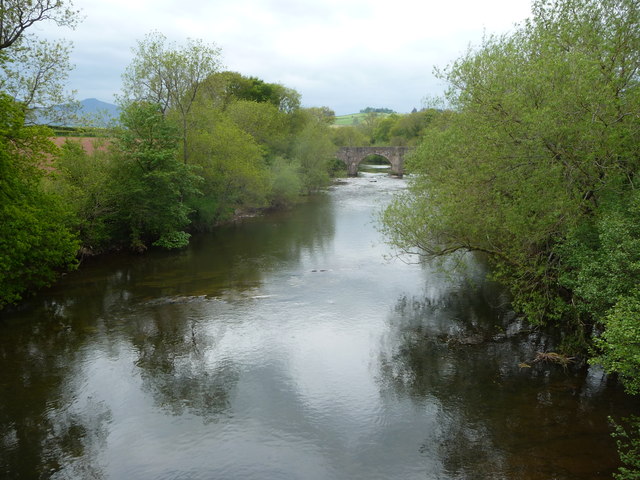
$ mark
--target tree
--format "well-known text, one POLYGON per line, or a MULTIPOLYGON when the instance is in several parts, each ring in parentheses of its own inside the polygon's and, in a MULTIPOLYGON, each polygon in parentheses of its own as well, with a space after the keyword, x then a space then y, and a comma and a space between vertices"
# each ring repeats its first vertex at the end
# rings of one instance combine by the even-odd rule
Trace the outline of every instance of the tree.
POLYGON ((304 190, 308 193, 314 192, 328 185, 330 181, 330 171, 336 148, 331 139, 331 128, 321 119, 316 116, 313 111, 309 112, 302 110, 306 117, 306 121, 301 131, 297 133, 293 143, 291 155, 292 159, 300 164, 304 190))
POLYGON ((422 111, 400 116, 391 128, 389 132, 389 140, 392 145, 416 145, 420 140, 425 130, 428 126, 439 113, 434 109, 424 109, 422 111))
POLYGON ((365 108, 360 110, 360 113, 377 113, 390 114, 397 113, 391 109, 387 108, 381 108, 367 107, 365 108))
MULTIPOLYGON (((487 38, 478 49, 470 51, 441 73, 451 85, 446 98, 454 111, 435 117, 425 132, 424 139, 407 167, 418 174, 407 194, 396 201, 384 214, 385 228, 391 239, 400 249, 438 257, 459 251, 479 251, 487 254, 496 277, 512 291, 514 307, 527 314, 531 321, 542 323, 558 321, 573 340, 588 337, 594 325, 606 329, 601 340, 610 346, 626 341, 620 331, 605 333, 614 323, 612 318, 629 319, 637 304, 629 299, 610 312, 606 304, 596 312, 587 313, 583 304, 589 301, 575 281, 565 279, 589 278, 584 269, 592 262, 572 260, 567 248, 577 256, 578 250, 569 245, 575 241, 594 241, 577 235, 604 214, 605 196, 631 197, 638 171, 640 128, 636 112, 640 109, 639 67, 640 63, 640 6, 634 0, 538 0, 533 3, 533 16, 511 35, 487 38)), ((590 246, 602 252, 601 260, 610 254, 611 245, 597 239, 590 246)), ((611 371, 622 371, 623 365, 610 363, 611 371)), ((609 235, 616 230, 602 224, 609 235)))
POLYGON ((75 27, 77 23, 77 16, 79 11, 73 9, 72 1, 58 0, 1 0, 0 5, 0 51, 12 46, 21 39, 27 30, 39 22, 52 21, 59 26, 75 27))
POLYGON ((0 236, 0 308, 20 300, 27 293, 50 284, 58 277, 59 273, 76 266, 76 256, 79 246, 77 239, 67 226, 68 212, 58 196, 43 191, 41 184, 45 171, 42 167, 48 156, 55 152, 55 147, 48 138, 53 134, 49 129, 41 127, 24 127, 24 108, 5 94, 0 94, 0 222, 2 229, 0 236))
POLYGON ((278 157, 270 164, 270 179, 271 183, 269 196, 270 200, 270 204, 276 207, 284 207, 295 203, 298 199, 303 189, 302 179, 300 175, 300 165, 293 161, 288 160, 282 157, 278 157))
POLYGON ((194 225, 199 229, 209 229, 219 222, 230 219, 238 209, 256 208, 266 206, 269 187, 269 175, 264 158, 265 149, 257 143, 256 139, 236 124, 229 116, 205 103, 198 103, 194 109, 194 126, 189 133, 189 141, 193 163, 200 169, 200 174, 203 178, 202 195, 189 200, 195 211, 194 225))
POLYGON ((387 116, 376 119, 375 124, 373 128, 373 135, 374 143, 379 144, 388 144, 390 140, 390 131, 399 120, 400 117, 396 114, 392 114, 387 116))
POLYGON ((187 134, 189 127, 189 115, 203 81, 220 69, 220 49, 212 44, 208 45, 200 40, 188 39, 185 45, 179 46, 169 42, 165 36, 158 32, 152 32, 139 42, 137 48, 133 50, 134 58, 123 75, 123 95, 120 101, 125 105, 133 101, 144 101, 158 106, 164 115, 174 113, 178 117, 182 132, 184 164, 188 159, 187 134))
MULTIPOLYGON (((106 149, 95 148, 93 154, 88 154, 81 144, 69 139, 62 145, 55 161, 55 168, 56 174, 49 181, 49 189, 60 195, 73 214, 72 228, 78 233, 85 252, 100 253, 113 248, 114 244, 119 243, 119 239, 114 238, 115 233, 112 229, 118 202, 117 193, 112 186, 111 176, 115 170, 112 165, 112 158, 106 149)), ((95 138, 93 147, 99 147, 104 139, 95 138)))
POLYGON ((265 146, 268 150, 268 154, 272 155, 279 154, 286 152, 287 146, 289 139, 289 127, 286 115, 282 112, 272 103, 259 103, 254 101, 240 100, 230 104, 226 111, 226 115, 243 130, 251 135, 257 143, 265 146))
POLYGON ((360 128, 352 126, 340 126, 331 130, 333 141, 336 146, 345 146, 349 147, 354 146, 365 146, 369 145, 369 138, 362 132, 360 128))
POLYGON ((178 160, 179 135, 177 126, 164 116, 159 106, 151 103, 137 102, 129 104, 123 111, 120 120, 123 128, 118 132, 115 143, 113 170, 111 175, 113 198, 117 199, 111 221, 117 228, 116 239, 125 240, 134 251, 144 251, 150 244, 166 248, 179 248, 187 245, 190 235, 183 230, 190 224, 189 216, 190 209, 184 201, 185 196, 196 194, 199 180, 190 167, 178 160))
POLYGON ((26 108, 26 122, 32 124, 62 124, 69 118, 76 113, 78 106, 71 94, 65 91, 65 85, 71 66, 69 62, 70 44, 63 41, 52 42, 33 39, 28 39, 15 44, 6 56, 6 61, 0 65, 3 75, 0 79, 0 89, 21 101, 26 108))
POLYGON ((256 77, 246 77, 237 72, 225 71, 210 75, 201 85, 201 90, 208 99, 218 108, 224 110, 235 101, 243 100, 261 103, 269 103, 275 106, 280 112, 288 114, 297 110, 300 106, 300 94, 296 91, 279 84, 268 83, 256 77))
POLYGON ((0 150, 0 222, 2 229, 0 236, 0 307, 18 301, 27 293, 52 283, 62 271, 73 268, 76 264, 75 255, 79 246, 74 234, 68 229, 69 213, 57 195, 45 191, 41 183, 46 173, 45 164, 56 149, 49 139, 53 132, 45 128, 25 126, 25 118, 36 108, 45 108, 61 98, 62 84, 68 70, 67 50, 59 45, 37 41, 26 31, 39 22, 52 21, 62 26, 75 27, 77 12, 72 10, 70 2, 43 0, 2 0, 0 4, 0 150))
POLYGON ((26 121, 30 123, 39 122, 59 122, 73 113, 75 105, 71 95, 64 92, 64 85, 71 67, 69 60, 70 44, 63 41, 52 42, 38 39, 26 31, 39 22, 51 21, 60 26, 75 28, 78 21, 78 11, 74 10, 71 2, 62 0, 1 0, 0 6, 0 89, 23 103, 27 109, 26 121), (66 103, 71 108, 65 109, 53 107, 66 103))
POLYGON ((335 123, 335 112, 331 108, 324 106, 320 107, 310 107, 305 109, 307 113, 315 117, 319 121, 323 122, 330 126, 335 123))

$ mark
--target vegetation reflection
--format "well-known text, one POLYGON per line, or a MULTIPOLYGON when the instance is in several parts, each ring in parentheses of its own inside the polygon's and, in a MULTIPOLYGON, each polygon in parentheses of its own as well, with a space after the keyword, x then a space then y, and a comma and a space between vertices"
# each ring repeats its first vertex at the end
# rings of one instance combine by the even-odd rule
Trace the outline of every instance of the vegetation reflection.
MULTIPOLYGON (((537 353, 553 351, 557 346, 557 340, 517 319, 505 308, 490 301, 501 296, 497 286, 476 276, 472 279, 452 278, 445 288, 428 290, 424 298, 399 298, 390 316, 389 348, 380 356, 380 383, 383 391, 392 391, 419 404, 435 405, 438 416, 438 432, 430 433, 419 450, 425 456, 439 459, 451 477, 478 478, 581 478, 588 472, 601 472, 599 478, 609 478, 618 464, 615 447, 610 438, 606 419, 612 408, 603 392, 608 380, 600 371, 580 364, 567 366, 535 361, 537 353), (599 411, 586 422, 580 421, 583 411, 599 411)), ((614 395, 622 401, 623 393, 619 388, 614 395)))

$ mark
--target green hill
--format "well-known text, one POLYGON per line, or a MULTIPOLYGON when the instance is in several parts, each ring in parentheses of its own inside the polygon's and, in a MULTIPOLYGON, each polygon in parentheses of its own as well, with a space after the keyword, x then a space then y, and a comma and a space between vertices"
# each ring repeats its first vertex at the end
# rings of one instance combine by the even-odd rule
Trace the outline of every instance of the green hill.
POLYGON ((347 126, 356 124, 360 122, 367 115, 363 113, 357 113, 355 114, 350 114, 346 115, 336 116, 335 120, 334 125, 339 126, 347 126))
MULTIPOLYGON (((367 117, 368 113, 355 113, 353 114, 343 115, 335 117, 334 126, 347 126, 356 125, 361 122, 367 117)), ((377 116, 382 117, 389 115, 390 114, 384 113, 378 113, 377 116)))

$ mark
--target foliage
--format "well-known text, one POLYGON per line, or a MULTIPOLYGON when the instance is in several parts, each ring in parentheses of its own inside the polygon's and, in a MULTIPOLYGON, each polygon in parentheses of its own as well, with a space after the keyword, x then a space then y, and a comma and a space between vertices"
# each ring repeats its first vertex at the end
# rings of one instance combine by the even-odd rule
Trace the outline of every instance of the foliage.
POLYGON ((302 179, 299 173, 301 167, 296 162, 288 160, 282 157, 277 157, 271 164, 269 168, 270 172, 270 204, 276 207, 281 207, 290 205, 296 203, 302 191, 302 179))
POLYGON ((54 152, 55 147, 48 139, 50 131, 43 127, 24 127, 24 108, 5 94, 0 94, 0 221, 2 232, 0 239, 0 308, 21 299, 25 293, 51 284, 60 273, 76 266, 75 256, 79 247, 76 237, 67 227, 67 212, 59 198, 41 189, 41 179, 45 174, 42 168, 47 157, 54 152))
POLYGON ((350 126, 341 127, 332 129, 331 134, 333 142, 337 146, 368 146, 369 140, 357 127, 350 126))
MULTIPOLYGON (((73 213, 73 229, 78 233, 83 246, 92 252, 96 253, 107 250, 112 247, 113 242, 110 219, 115 213, 116 201, 110 187, 110 177, 112 170, 110 159, 106 153, 97 149, 93 155, 89 155, 79 142, 69 139, 62 146, 55 162, 56 174, 52 180, 50 188, 56 191, 63 199, 73 213)), ((93 141, 99 146, 100 138, 93 141)))
POLYGON ((305 192, 310 193, 318 190, 326 186, 330 183, 330 170, 332 167, 332 161, 335 156, 336 147, 331 140, 330 133, 330 129, 324 121, 318 120, 315 116, 311 115, 301 132, 295 138, 292 151, 292 158, 300 164, 302 177, 303 188, 305 192))
POLYGON ((202 197, 190 198, 190 203, 196 211, 194 220, 198 229, 207 229, 221 221, 227 220, 232 217, 238 208, 253 208, 265 206, 268 192, 269 177, 264 157, 264 150, 251 135, 243 130, 227 116, 218 110, 208 108, 205 104, 198 106, 194 114, 195 126, 189 133, 189 143, 192 149, 190 153, 194 164, 200 168, 199 174, 203 177, 202 197))
POLYGON ((63 26, 76 27, 78 11, 74 11, 72 2, 63 0, 4 0, 0 14, 0 51, 13 46, 17 42, 25 35, 25 31, 38 22, 48 21, 52 21, 59 26, 63 26))
POLYGON ((254 101, 240 100, 234 102, 227 108, 226 113, 231 120, 240 128, 247 133, 251 135, 256 142, 264 146, 266 150, 266 154, 272 156, 286 151, 289 138, 289 128, 287 116, 271 103, 259 103, 254 101))
POLYGON ((305 109, 308 114, 312 116, 318 121, 322 122, 330 126, 334 124, 336 118, 335 113, 331 108, 325 106, 321 107, 310 107, 305 109))
POLYGON ((4 0, 0 9, 0 90, 21 101, 26 108, 26 123, 59 122, 75 113, 77 106, 70 95, 64 91, 64 85, 71 67, 69 60, 70 44, 63 41, 53 41, 38 39, 27 31, 40 22, 53 22, 60 26, 75 28, 78 20, 78 11, 74 10, 71 1, 55 0, 4 0), (62 104, 69 105, 65 109, 53 107, 62 104))
POLYGON ((595 341, 597 355, 591 362, 602 364, 607 372, 619 374, 628 392, 634 394, 640 393, 640 302, 640 214, 640 191, 617 185, 608 194, 603 195, 596 211, 569 233, 563 245, 558 249, 564 261, 564 270, 559 282, 573 292, 577 309, 582 317, 594 320, 602 331, 595 341))
POLYGON ((406 114, 380 114, 372 111, 367 114, 359 114, 337 117, 333 124, 340 127, 335 129, 334 135, 336 144, 343 146, 349 146, 350 137, 354 135, 342 130, 347 129, 358 132, 359 136, 358 145, 365 146, 370 144, 379 145, 402 146, 415 146, 421 139, 424 133, 430 124, 437 116, 442 115, 441 111, 431 108, 406 114))
POLYGON ((375 123, 373 130, 373 137, 374 143, 384 144, 388 144, 390 139, 390 132, 392 128, 397 122, 399 118, 398 114, 393 114, 385 117, 379 118, 375 123))
POLYGON ((149 243, 168 248, 184 247, 188 242, 188 235, 183 231, 190 223, 189 217, 190 209, 183 200, 185 196, 196 194, 199 179, 190 167, 180 162, 177 158, 179 141, 178 128, 163 115, 159 106, 150 103, 138 102, 132 103, 123 110, 120 121, 123 127, 118 133, 115 145, 110 188, 116 204, 110 220, 116 227, 116 237, 121 240, 127 238, 130 248, 139 251, 145 250, 149 243))
POLYGON ((236 72, 227 71, 210 75, 203 84, 202 89, 208 90, 210 98, 217 100, 216 105, 224 110, 234 101, 246 101, 260 103, 269 103, 284 113, 290 113, 300 107, 300 96, 296 91, 279 84, 268 83, 256 77, 247 77, 236 72))
POLYGON ((640 293, 637 289, 628 296, 622 298, 608 312, 603 322, 605 329, 601 337, 596 339, 596 345, 600 348, 601 354, 593 360, 602 364, 609 373, 617 373, 623 382, 627 392, 631 394, 640 394, 640 379, 638 375, 640 368, 640 315, 640 293))
POLYGON ((15 43, 6 56, 6 61, 0 63, 0 67, 3 74, 0 78, 0 88, 14 98, 19 99, 24 105, 28 107, 26 121, 31 124, 38 123, 64 123, 76 113, 78 105, 66 91, 64 87, 68 76, 68 72, 72 69, 69 58, 71 48, 69 44, 63 41, 52 42, 43 40, 29 39, 21 40, 15 43))
MULTIPOLYGON (((100 147, 89 153, 71 138, 59 150, 43 137, 54 135, 48 129, 11 128, 10 139, 3 143, 2 195, 12 195, 1 207, 2 220, 13 237, 1 239, 0 262, 3 268, 1 304, 19 299, 21 291, 49 283, 59 270, 72 267, 81 239, 82 255, 123 248, 141 252, 152 246, 177 249, 188 244, 190 231, 208 229, 246 210, 273 207, 285 207, 299 200, 300 195, 328 185, 334 146, 329 137, 334 115, 328 107, 300 109, 300 95, 290 88, 232 72, 219 72, 219 49, 192 39, 180 47, 168 42, 165 36, 155 31, 138 43, 134 59, 123 76, 120 127, 99 133, 110 139, 94 139, 100 147), (54 162, 46 175, 42 167, 49 161, 54 162), (24 266, 33 260, 37 261, 31 270, 24 266)), ((0 67, 6 69, 0 87, 26 100, 19 106, 2 97, 8 125, 33 108, 59 96, 67 67, 68 46, 42 43, 39 50, 17 37, 8 51, 0 51, 0 67)), ((22 5, 47 7, 54 4, 43 0, 22 5)), ((62 0, 55 7, 67 8, 62 0)))
POLYGON ((637 247, 638 238, 634 178, 638 169, 638 155, 640 95, 637 72, 640 61, 640 6, 632 0, 538 0, 533 3, 533 16, 510 35, 487 38, 477 50, 471 50, 441 73, 451 85, 446 98, 454 110, 433 116, 417 151, 406 167, 417 174, 407 194, 399 198, 384 214, 385 231, 400 250, 438 256, 464 250, 485 252, 494 266, 494 275, 511 290, 515 307, 537 323, 557 321, 576 338, 586 338, 595 329, 606 328, 598 344, 604 350, 601 359, 611 371, 638 373, 635 359, 624 365, 617 361, 629 352, 628 335, 633 335, 635 300, 628 298, 614 308, 624 290, 632 297, 637 247), (623 198, 621 207, 614 207, 609 198, 623 198), (610 282, 599 291, 599 285, 610 282))
POLYGON ((614 433, 611 435, 616 439, 616 443, 620 457, 623 466, 619 468, 619 471, 612 476, 616 480, 640 480, 640 417, 633 416, 622 420, 626 425, 617 424, 611 420, 614 428, 614 433))
POLYGON ((365 108, 360 110, 360 113, 366 113, 364 114, 373 113, 381 113, 390 114, 397 113, 391 109, 387 108, 381 108, 367 107, 365 108))
POLYGON ((335 120, 334 125, 339 126, 357 126, 360 122, 367 114, 357 113, 355 114, 351 114, 336 116, 335 120))
POLYGON ((414 146, 420 141, 425 131, 430 124, 441 112, 434 109, 425 109, 425 110, 413 112, 411 114, 399 116, 391 127, 388 132, 388 142, 393 146, 414 146))
POLYGON ((120 100, 123 106, 133 101, 144 101, 158 106, 163 114, 173 113, 177 116, 179 125, 182 131, 183 149, 183 159, 186 164, 188 150, 186 142, 190 112, 202 83, 208 77, 220 69, 220 49, 213 45, 208 45, 200 40, 188 39, 185 45, 180 46, 170 43, 164 35, 158 32, 152 32, 139 42, 134 52, 134 58, 123 75, 123 96, 120 100))

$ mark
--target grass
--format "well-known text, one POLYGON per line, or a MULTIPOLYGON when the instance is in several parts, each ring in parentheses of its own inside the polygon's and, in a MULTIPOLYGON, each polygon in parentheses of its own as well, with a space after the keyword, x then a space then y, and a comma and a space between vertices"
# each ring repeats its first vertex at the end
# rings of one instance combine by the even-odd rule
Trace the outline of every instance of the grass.
POLYGON ((568 357, 567 355, 561 354, 554 352, 537 352, 536 356, 533 363, 544 362, 553 363, 558 364, 566 368, 569 364, 574 362, 574 357, 568 357))
MULTIPOLYGON (((370 114, 364 113, 355 113, 346 115, 336 116, 334 126, 351 126, 356 125, 364 121, 364 119, 370 114)), ((389 115, 385 113, 379 113, 376 115, 380 118, 389 115)))
POLYGON ((354 113, 356 114, 351 114, 339 116, 336 116, 335 120, 334 125, 339 126, 349 126, 354 125, 360 122, 365 118, 367 114, 361 113, 354 113))

